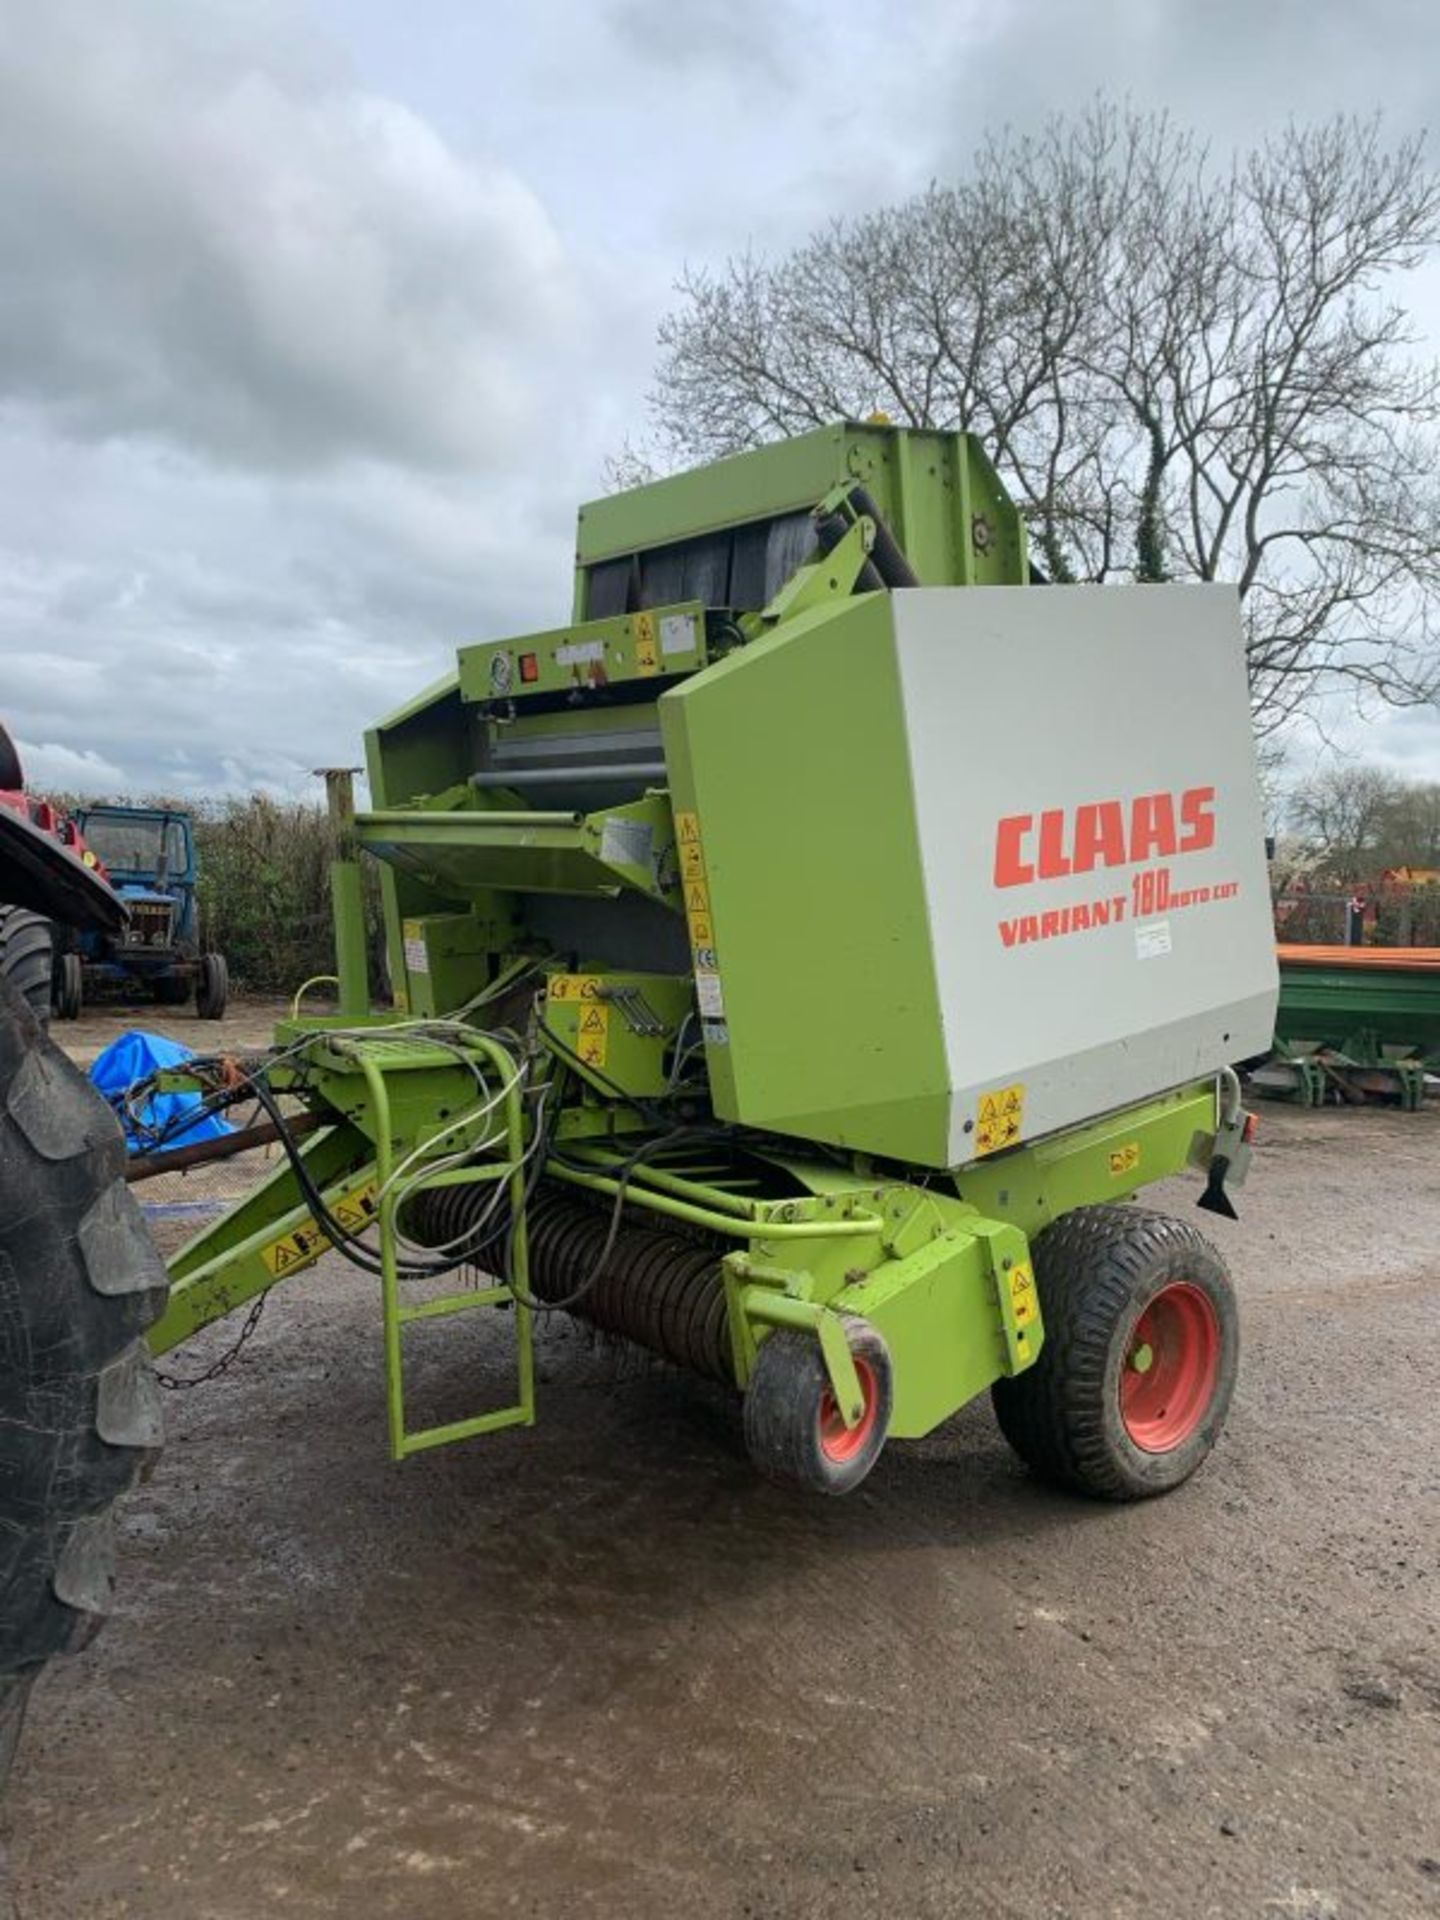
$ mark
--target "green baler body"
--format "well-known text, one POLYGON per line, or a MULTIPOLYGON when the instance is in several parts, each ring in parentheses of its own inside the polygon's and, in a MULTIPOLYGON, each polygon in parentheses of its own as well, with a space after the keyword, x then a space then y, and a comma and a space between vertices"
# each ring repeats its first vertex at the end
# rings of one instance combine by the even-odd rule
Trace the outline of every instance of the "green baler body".
MULTIPOLYGON (((640 574, 645 560, 668 582, 699 573, 715 584, 715 549, 722 546, 723 585, 740 587, 736 545, 748 540, 752 556, 776 545, 768 578, 762 565, 746 568, 751 604, 725 610, 754 615, 784 581, 786 558, 803 552, 805 526, 818 501, 846 485, 864 486, 922 580, 931 586, 1021 583, 1028 577, 1023 523, 978 442, 970 436, 844 423, 586 505, 578 519, 573 622, 563 629, 460 647, 456 670, 367 735, 367 772, 375 811, 414 809, 443 794, 447 810, 564 812, 498 788, 484 796, 462 792, 480 762, 487 733, 554 746, 568 735, 588 743, 649 732, 659 753, 659 699, 724 653, 728 636, 701 600, 683 596, 659 606, 640 574), (633 611, 590 616, 617 569, 630 569, 633 611), (520 660, 533 660, 534 681, 520 681, 520 660), (507 700, 516 702, 513 718, 490 718, 507 700)), ((503 909, 524 916, 517 896, 538 891, 605 892, 605 876, 591 872, 592 887, 581 884, 573 822, 492 823, 489 842, 474 819, 474 856, 461 872, 453 853, 464 828, 448 824, 449 858, 392 862, 384 886, 392 980, 408 981, 403 923, 462 907, 493 923, 498 894, 511 894, 503 909)), ((365 844, 389 860, 391 843, 367 823, 365 844)), ((429 1011, 430 989, 411 981, 408 995, 429 1011)), ((843 600, 829 605, 831 617, 847 611, 843 600)))
MULTIPOLYGON (((841 487, 861 485, 927 586, 1020 584, 1027 576, 1024 526, 978 442, 966 435, 845 423, 586 505, 578 514, 575 619, 568 627, 460 648, 456 673, 372 731, 366 747, 374 814, 360 821, 363 845, 383 858, 391 972, 415 1012, 443 1013, 483 987, 506 951, 555 934, 555 915, 526 912, 542 894, 605 900, 645 893, 669 909, 672 938, 654 918, 630 931, 625 956, 661 973, 690 966, 683 892, 601 859, 607 828, 614 848, 622 805, 584 813, 469 787, 487 735, 533 740, 553 759, 566 740, 650 737, 651 773, 638 785, 630 810, 645 812, 644 791, 704 783, 722 894, 716 905, 731 930, 741 1046, 707 1049, 716 1112, 728 1119, 937 1166, 945 1164, 945 1082, 936 984, 923 937, 923 884, 913 830, 886 594, 831 596, 738 648, 701 598, 586 618, 608 576, 629 568, 632 598, 647 598, 643 568, 671 583, 701 578, 738 585, 736 543, 798 552, 816 504, 841 487), (802 977, 750 964, 756 947, 799 945, 802 928, 815 958, 802 977), (785 767, 785 809, 736 762, 742 740, 746 767, 785 767), (776 831, 785 835, 787 886, 774 889, 776 831), (796 986, 805 994, 806 1018, 796 1023, 796 986), (862 787, 849 774, 861 761, 870 771, 862 787), (427 803, 444 794, 447 818, 427 803)), ((572 935, 571 960, 613 961, 592 912, 572 935)), ((645 867, 663 873, 674 834, 663 802, 645 867)), ((752 565, 753 601, 785 585, 772 566, 770 579, 752 565)))
POLYGON ((1028 575, 1024 525, 979 442, 969 435, 844 422, 587 504, 579 510, 574 615, 583 620, 594 610, 597 571, 636 554, 670 552, 718 532, 739 534, 794 516, 806 516, 837 485, 863 485, 922 582, 929 586, 1021 583, 1028 575))
MULTIPOLYGON (((1112 1037, 1092 1020, 1085 1074, 1055 1075, 1037 1054, 1031 1094, 1001 1047, 969 1082, 958 1071, 953 910, 936 899, 951 856, 988 885, 994 817, 1030 791, 1004 770, 1026 759, 1023 693, 1046 669, 1019 605, 1045 603, 1108 635, 1151 706, 1176 663, 1136 614, 1054 590, 1031 596, 1023 522, 971 437, 848 422, 586 506, 579 516, 573 620, 558 629, 461 645, 455 670, 367 735, 371 810, 345 822, 347 842, 379 857, 395 1013, 372 1013, 358 925, 341 925, 341 1014, 285 1029, 288 1047, 315 1051, 298 1084, 340 1124, 316 1145, 316 1182, 352 1211, 374 1207, 384 1261, 392 1443, 396 1455, 533 1416, 523 1240, 512 1250, 522 1349, 517 1405, 417 1437, 405 1427, 398 1335, 411 1310, 397 1291, 395 1166, 456 1149, 466 1070, 444 1054, 466 1022, 501 1032, 529 1017, 539 1051, 562 1065, 563 1110, 546 1118, 570 1153, 543 1162, 550 1178, 712 1236, 722 1246, 731 1372, 743 1388, 760 1343, 778 1326, 814 1332, 845 1418, 859 1417, 857 1378, 838 1328, 845 1313, 867 1317, 892 1347, 896 1435, 924 1433, 996 1378, 1031 1365, 1043 1341, 1028 1240, 1072 1206, 1126 1198, 1146 1182, 1208 1159, 1221 1118, 1217 1076, 1234 1028, 1270 1018, 1263 981, 1226 986, 1177 1026, 1172 1010, 1147 1011, 1153 973, 1132 988, 1160 1052, 1116 1027, 1120 1061, 1140 1060, 1144 1099, 1096 1066, 1112 1037), (986 760, 975 801, 938 820, 916 742, 915 669, 942 615, 975 665, 975 694, 951 695, 957 762, 986 760), (723 1169, 678 1152, 633 1171, 635 1149, 667 1116, 725 1136, 723 1169), (527 1016, 506 995, 517 978, 531 997, 527 1016), (981 663, 1004 693, 987 701, 981 663)), ((183 1253, 161 1349, 309 1263, 326 1245, 289 1174, 183 1253)), ((537 1119, 511 1098, 505 1144, 463 1130, 502 1165, 437 1174, 437 1180, 506 1179, 520 1196, 537 1119)), ((1235 664, 1199 665, 1200 695, 1249 739, 1236 635, 1235 664)), ((1042 1004, 1055 943, 1015 956, 1016 1006, 1042 1004)), ((1256 855, 1186 896, 1249 897, 1265 880, 1256 855)), ((358 887, 336 886, 340 917, 358 914, 358 887)), ((967 1026, 984 1039, 984 994, 977 988, 967 1026)), ((1207 761, 1173 784, 1206 793, 1207 761)), ((1216 953, 1235 943, 1217 913, 1216 953)))
POLYGON ((857 1148, 932 1168, 946 1166, 949 1092, 936 976, 931 956, 915 809, 906 759, 889 595, 870 594, 801 616, 668 695, 660 706, 675 809, 703 824, 704 900, 713 919, 714 980, 723 997, 707 1030, 724 1024, 725 1042, 708 1048, 709 1078, 718 1114, 801 1139, 857 1148))

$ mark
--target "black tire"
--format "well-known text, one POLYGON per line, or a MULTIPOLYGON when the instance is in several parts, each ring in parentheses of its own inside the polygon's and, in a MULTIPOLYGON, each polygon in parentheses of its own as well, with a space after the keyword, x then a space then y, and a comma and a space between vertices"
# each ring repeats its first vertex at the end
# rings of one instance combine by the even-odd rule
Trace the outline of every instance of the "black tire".
POLYGON ((0 981, 0 1448, 0 1780, 14 1745, 30 1684, 46 1659, 87 1642, 107 1609, 113 1583, 112 1507, 154 1457, 162 1438, 159 1393, 144 1335, 166 1304, 167 1277, 124 1180, 125 1146, 115 1117, 99 1093, 46 1035, 24 998, 0 981))
POLYGON ((1188 1223, 1133 1206, 1096 1206, 1076 1209, 1047 1229, 1035 1242, 1032 1257, 1046 1336, 1039 1359, 1029 1370, 994 1384, 991 1395, 1003 1434, 1022 1459, 1046 1480, 1100 1498, 1125 1501, 1170 1491, 1190 1476, 1210 1452, 1223 1426, 1239 1368, 1239 1312, 1227 1268, 1209 1241, 1188 1223))
POLYGON ((0 975, 25 998, 41 1027, 47 1026, 51 1011, 54 937, 51 921, 27 908, 0 908, 0 975))
POLYGON ((197 1015, 201 1018, 218 1020, 223 1018, 228 1000, 228 969, 224 956, 218 953, 207 953, 200 957, 196 1002, 197 1015))
POLYGON ((846 1316, 844 1329, 867 1395, 867 1407, 858 1429, 846 1430, 835 1406, 818 1338, 808 1333, 783 1329, 771 1333, 760 1346, 743 1403, 746 1446, 756 1467, 770 1478, 834 1496, 850 1492, 869 1474, 885 1445, 892 1409, 892 1369, 888 1347, 879 1332, 862 1318, 846 1316))
POLYGON ((57 955, 54 966, 52 997, 54 1016, 60 1020, 73 1021, 79 1018, 83 1003, 83 969, 80 956, 72 951, 57 955))
POLYGON ((0 725, 0 789, 14 792, 22 789, 24 785, 24 775, 17 751, 7 730, 0 725))

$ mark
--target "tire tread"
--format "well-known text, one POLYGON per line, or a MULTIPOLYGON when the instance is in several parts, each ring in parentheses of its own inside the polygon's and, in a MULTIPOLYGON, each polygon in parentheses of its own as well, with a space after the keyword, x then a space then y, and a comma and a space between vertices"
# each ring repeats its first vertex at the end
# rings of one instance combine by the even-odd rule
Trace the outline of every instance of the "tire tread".
POLYGON ((84 1644, 99 1625, 111 1589, 111 1508, 153 1461, 158 1447, 159 1415, 144 1335, 165 1307, 167 1276, 123 1179, 125 1152, 117 1121, 98 1092, 42 1030, 30 1005, 12 983, 0 978, 0 1400, 8 1416, 0 1426, 0 1699, 14 1706, 45 1659, 84 1644), (113 1275, 95 1254, 99 1243, 124 1256, 125 1272, 113 1275), (109 1224, 96 1240, 94 1221, 109 1224))
MULTIPOLYGON (((1096 1205, 1074 1209, 1037 1237, 1032 1254, 1045 1331, 1040 1357, 1027 1371, 995 1383, 991 1396, 1002 1433, 1019 1456, 1038 1474, 1055 1484, 1102 1498, 1122 1501, 1164 1487, 1139 1488, 1114 1445, 1107 1416, 1106 1372, 1117 1327, 1157 1269, 1178 1280, 1197 1268, 1217 1274, 1228 1290, 1228 1276, 1212 1244, 1196 1228, 1171 1216, 1136 1206, 1096 1205)), ((1221 1389, 1210 1425, 1218 1432, 1233 1381, 1221 1389)))
POLYGON ((51 1011, 54 959, 54 937, 51 921, 27 908, 0 907, 0 976, 24 997, 42 1028, 48 1023, 51 1011))

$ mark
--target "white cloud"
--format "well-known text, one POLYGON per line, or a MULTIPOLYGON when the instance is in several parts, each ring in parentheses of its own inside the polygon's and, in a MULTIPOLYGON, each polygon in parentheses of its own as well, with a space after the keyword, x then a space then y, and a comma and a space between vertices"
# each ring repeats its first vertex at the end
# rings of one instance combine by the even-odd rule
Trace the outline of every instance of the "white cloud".
POLYGON ((33 789, 84 794, 114 794, 127 790, 128 780, 124 770, 89 749, 78 749, 56 742, 34 743, 18 739, 16 744, 27 783, 33 789))
POLYGON ((215 0, 99 10, 67 0, 37 12, 0 0, 0 456, 0 711, 23 736, 85 753, 73 779, 194 793, 223 786, 305 791, 313 765, 357 759, 362 729, 446 668, 459 636, 564 617, 569 597, 569 533, 587 442, 558 430, 568 404, 553 369, 583 367, 603 336, 544 207, 513 167, 445 139, 409 106, 357 81, 334 49, 287 10, 215 0))
MULTIPOLYGON (((540 0, 509 10, 446 0, 408 11, 381 0, 0 1, 0 716, 42 752, 75 755, 100 785, 197 795, 227 785, 311 791, 310 767, 356 760, 363 728, 447 668, 457 641, 559 623, 569 608, 573 514, 642 412, 655 328, 679 268, 747 245, 787 247, 826 218, 897 198, 965 157, 987 126, 1081 99, 1097 83, 1179 111, 1224 138, 1258 119, 1397 99, 1406 124, 1434 116, 1436 25, 1421 9, 1345 8, 1336 0, 1262 8, 1226 0, 1217 14, 1109 0, 1081 10, 1057 0, 917 0, 867 16, 803 0, 601 0, 540 0), (1293 28, 1306 47, 1344 56, 1295 62, 1293 28)), ((1436 723, 1381 719, 1346 742, 1422 767, 1436 723)))
POLYGON ((42 9, 11 7, 0 80, 0 392, 43 403, 69 432, 94 437, 149 433, 224 459, 286 468, 360 454, 422 464, 492 467, 512 454, 535 418, 538 346, 561 351, 578 296, 545 209, 512 170, 494 161, 461 157, 405 105, 325 75, 257 35, 219 63, 197 30, 195 9, 157 4, 139 10, 53 0, 42 9))
POLYGON ((1289 763, 1296 777, 1302 777, 1316 766, 1361 760, 1406 780, 1430 783, 1440 781, 1440 711, 1434 706, 1391 707, 1372 699, 1358 706, 1343 695, 1333 695, 1316 718, 1318 723, 1296 727, 1289 742, 1289 763))

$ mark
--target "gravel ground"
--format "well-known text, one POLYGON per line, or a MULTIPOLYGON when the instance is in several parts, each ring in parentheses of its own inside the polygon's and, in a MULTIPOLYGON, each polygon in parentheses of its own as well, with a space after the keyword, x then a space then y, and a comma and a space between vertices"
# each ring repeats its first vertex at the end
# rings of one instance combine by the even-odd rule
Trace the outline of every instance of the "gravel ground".
MULTIPOLYGON (((753 1478, 728 1399, 558 1328, 543 1339, 540 1425, 393 1467, 385 1462, 377 1300, 372 1285, 333 1259, 273 1299, 243 1360, 214 1385, 170 1397, 170 1446, 153 1480, 128 1504, 118 1615, 97 1644, 41 1681, 4 1822, 20 1920, 270 1920, 277 1915, 446 1920, 495 1915, 875 1916, 1034 1920, 1270 1916, 1379 1920, 1440 1913, 1440 1115, 1270 1110, 1240 1225, 1213 1224, 1245 1301, 1244 1372, 1227 1435, 1206 1469, 1169 1499, 1118 1510, 1055 1497, 1025 1476, 978 1405, 920 1444, 894 1446, 859 1494, 834 1504, 792 1497, 753 1478)), ((422 1334, 415 1413, 447 1417, 508 1395, 508 1326, 483 1315, 422 1334)), ((1178 1184, 1154 1199, 1188 1210, 1195 1190, 1178 1184)), ((221 1327, 175 1364, 221 1351, 221 1327)))
POLYGON ((289 1012, 288 1000, 250 998, 232 999, 224 1021, 201 1020, 191 1006, 171 1007, 109 999, 87 1005, 76 1022, 55 1022, 54 1034, 72 1058, 88 1067, 103 1050, 126 1031, 136 1028, 164 1035, 201 1053, 223 1047, 236 1050, 269 1045, 275 1023, 289 1012))

